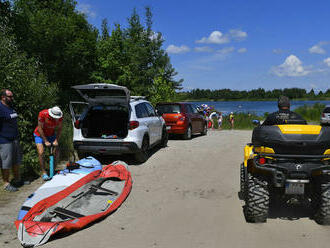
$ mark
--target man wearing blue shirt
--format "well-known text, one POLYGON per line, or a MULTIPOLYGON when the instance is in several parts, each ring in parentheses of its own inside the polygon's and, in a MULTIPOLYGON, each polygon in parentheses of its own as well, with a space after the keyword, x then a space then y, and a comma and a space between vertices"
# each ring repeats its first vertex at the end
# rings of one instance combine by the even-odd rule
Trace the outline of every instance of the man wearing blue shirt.
POLYGON ((0 112, 0 165, 3 179, 4 183, 4 188, 6 191, 13 192, 17 191, 18 189, 10 183, 9 179, 10 173, 10 169, 13 169, 14 179, 17 183, 20 181, 19 169, 22 159, 22 155, 21 150, 19 144, 19 134, 18 130, 17 121, 18 116, 16 112, 12 107, 13 101, 13 94, 9 89, 5 89, 1 91, 0 112))

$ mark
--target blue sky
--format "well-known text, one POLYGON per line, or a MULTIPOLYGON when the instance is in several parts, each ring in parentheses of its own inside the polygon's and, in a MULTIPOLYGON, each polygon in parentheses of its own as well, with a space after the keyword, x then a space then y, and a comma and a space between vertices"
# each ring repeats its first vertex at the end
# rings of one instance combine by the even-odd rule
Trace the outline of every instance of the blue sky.
POLYGON ((144 15, 144 6, 150 6, 153 14, 153 28, 155 32, 161 32, 165 40, 163 48, 167 50, 172 64, 178 73, 177 79, 184 78, 183 86, 186 91, 194 88, 213 89, 228 88, 238 90, 247 90, 261 87, 266 89, 298 87, 307 89, 324 90, 330 88, 330 1, 284 0, 202 0, 195 1, 175 0, 78 0, 78 10, 86 14, 90 23, 99 29, 103 18, 106 18, 110 26, 117 22, 126 27, 128 18, 135 7, 142 18, 144 15))

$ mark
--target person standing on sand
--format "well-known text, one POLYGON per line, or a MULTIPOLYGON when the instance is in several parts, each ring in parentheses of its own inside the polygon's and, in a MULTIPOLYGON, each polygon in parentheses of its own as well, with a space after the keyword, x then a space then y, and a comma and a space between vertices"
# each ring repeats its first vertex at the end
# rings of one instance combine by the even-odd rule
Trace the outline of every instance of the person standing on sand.
POLYGON ((3 179, 4 183, 4 190, 10 192, 14 192, 19 190, 15 187, 21 183, 19 169, 22 159, 22 154, 19 142, 19 133, 18 129, 17 120, 18 116, 16 112, 12 107, 14 97, 12 92, 7 89, 1 90, 0 115, 0 165, 3 179), (9 180, 10 174, 10 169, 12 169, 14 177, 14 182, 12 185, 9 180))
POLYGON ((232 111, 229 116, 229 120, 231 127, 231 129, 234 129, 234 114, 232 111))
MULTIPOLYGON (((38 118, 38 125, 34 131, 34 136, 37 149, 40 167, 42 174, 42 178, 45 182, 50 179, 46 172, 44 162, 44 146, 49 147, 52 145, 57 148, 58 144, 58 140, 61 134, 63 117, 63 114, 61 110, 58 106, 49 109, 45 109, 40 112, 38 118), (54 131, 57 127, 57 132, 54 131)), ((57 149, 55 149, 55 154, 57 154, 57 149)))
POLYGON ((218 129, 220 129, 221 131, 222 121, 223 119, 222 112, 219 112, 218 117, 218 129))

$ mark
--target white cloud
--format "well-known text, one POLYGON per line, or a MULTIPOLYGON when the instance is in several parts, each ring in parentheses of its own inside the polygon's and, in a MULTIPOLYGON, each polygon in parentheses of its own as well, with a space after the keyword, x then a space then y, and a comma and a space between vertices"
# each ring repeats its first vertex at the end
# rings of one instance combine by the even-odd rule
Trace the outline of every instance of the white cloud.
POLYGON ((230 29, 229 36, 235 40, 239 40, 237 41, 243 40, 247 37, 247 33, 243 31, 239 30, 232 29, 231 31, 230 29))
POLYGON ((322 46, 321 44, 316 44, 318 45, 315 45, 310 48, 309 47, 309 51, 310 53, 321 54, 325 54, 326 52, 322 46))
POLYGON ((221 44, 228 43, 229 41, 228 37, 223 34, 222 32, 218 31, 213 31, 209 36, 208 38, 204 37, 200 40, 195 41, 198 43, 215 44, 221 44))
POLYGON ((322 61, 326 64, 328 64, 326 65, 330 67, 330 57, 327 58, 322 61))
POLYGON ((272 72, 276 75, 281 77, 283 76, 296 77, 300 76, 304 76, 310 73, 310 71, 306 70, 302 65, 302 63, 299 58, 294 55, 290 55, 285 59, 284 63, 278 66, 272 68, 272 72))
POLYGON ((185 53, 190 51, 190 48, 184 45, 181 46, 169 45, 166 50, 168 52, 166 53, 172 54, 176 54, 185 53))
POLYGON ((213 52, 213 49, 209 47, 205 46, 201 47, 196 47, 195 46, 194 51, 199 52, 213 52))
POLYGON ((222 54, 228 54, 234 51, 236 49, 233 47, 225 47, 225 48, 218 50, 217 53, 222 54))
POLYGON ((237 41, 241 41, 245 39, 248 36, 246 32, 237 29, 233 29, 228 32, 230 33, 225 34, 220 31, 217 30, 212 32, 208 37, 204 37, 201 39, 196 41, 196 43, 209 44, 223 44, 231 42, 233 40, 237 41))
POLYGON ((236 51, 239 53, 243 53, 247 52, 247 48, 241 48, 236 51))
POLYGON ((88 4, 79 4, 78 2, 77 9, 80 13, 81 12, 87 16, 87 17, 96 18, 97 15, 95 11, 92 10, 92 6, 88 4))

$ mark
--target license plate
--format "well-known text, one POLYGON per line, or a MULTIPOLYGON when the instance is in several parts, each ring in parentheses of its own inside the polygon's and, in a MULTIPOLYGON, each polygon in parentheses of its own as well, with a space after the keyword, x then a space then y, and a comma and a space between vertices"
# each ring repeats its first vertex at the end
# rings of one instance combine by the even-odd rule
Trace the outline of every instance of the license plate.
POLYGON ((166 130, 170 130, 171 128, 171 126, 166 126, 166 130))
POLYGON ((299 195, 304 194, 304 183, 296 183, 288 182, 286 183, 285 192, 287 194, 297 194, 299 195))

